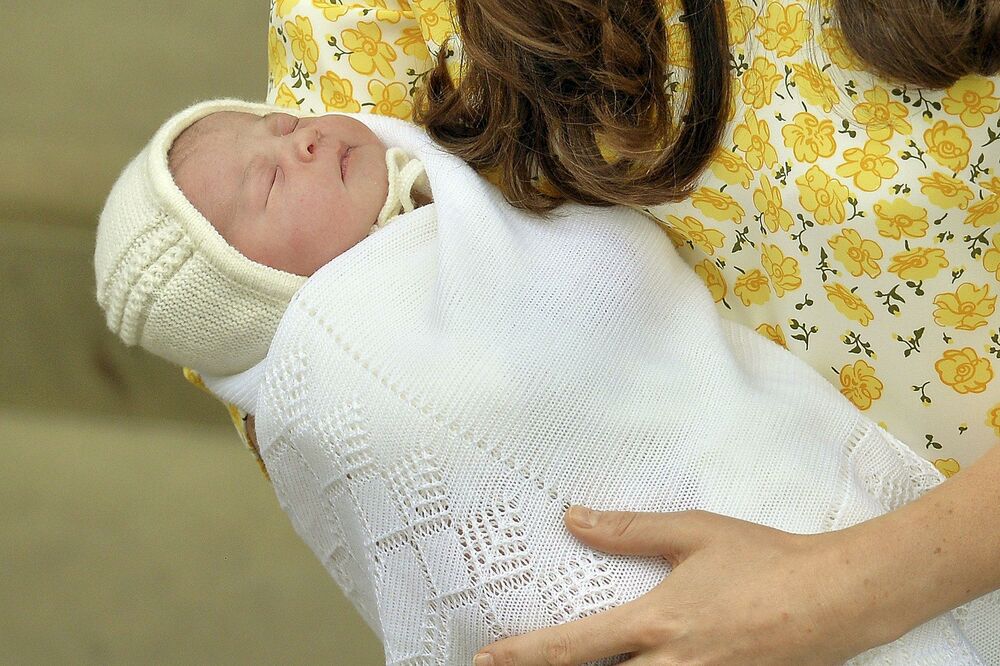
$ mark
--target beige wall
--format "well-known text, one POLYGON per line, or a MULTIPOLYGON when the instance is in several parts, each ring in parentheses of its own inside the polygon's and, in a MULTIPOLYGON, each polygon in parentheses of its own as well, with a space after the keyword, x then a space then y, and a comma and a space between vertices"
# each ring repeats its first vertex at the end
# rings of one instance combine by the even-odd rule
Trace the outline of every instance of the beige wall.
POLYGON ((125 349, 106 330, 93 296, 92 253, 97 213, 116 175, 167 115, 197 99, 228 95, 260 100, 265 93, 267 2, 206 2, 60 1, 5 4, 3 11, 4 37, 0 41, 0 414, 0 530, 4 535, 0 558, 0 663, 288 663, 381 664, 379 646, 312 555, 296 537, 251 457, 230 431, 221 407, 183 382, 177 370, 138 351, 125 349))
POLYGON ((184 387, 176 372, 141 353, 130 353, 107 333, 95 304, 91 263, 95 224, 104 199, 118 173, 168 115, 197 99, 227 95, 261 99, 266 91, 267 2, 236 2, 160 3, 133 1, 71 2, 64 0, 53 3, 16 3, 4 8, 5 38, 0 41, 0 59, 4 92, 0 102, 0 274, 0 329, 5 333, 0 369, 4 387, 2 402, 20 407, 52 409, 65 406, 108 414, 154 416, 207 421, 218 418, 218 410, 184 387))

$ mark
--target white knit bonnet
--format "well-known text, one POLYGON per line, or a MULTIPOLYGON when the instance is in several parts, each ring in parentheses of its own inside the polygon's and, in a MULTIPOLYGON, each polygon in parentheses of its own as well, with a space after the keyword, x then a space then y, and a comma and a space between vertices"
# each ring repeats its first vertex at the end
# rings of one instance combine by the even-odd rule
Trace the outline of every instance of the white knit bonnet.
POLYGON ((172 117, 157 131, 147 146, 128 164, 113 187, 99 219, 95 256, 97 297, 110 329, 128 345, 138 345, 168 360, 208 374, 225 375, 243 371, 263 358, 287 304, 306 279, 253 261, 228 244, 207 219, 186 198, 176 184, 168 168, 167 154, 175 138, 195 121, 218 111, 237 111, 263 115, 276 111, 274 106, 234 100, 219 100, 197 103, 172 117))

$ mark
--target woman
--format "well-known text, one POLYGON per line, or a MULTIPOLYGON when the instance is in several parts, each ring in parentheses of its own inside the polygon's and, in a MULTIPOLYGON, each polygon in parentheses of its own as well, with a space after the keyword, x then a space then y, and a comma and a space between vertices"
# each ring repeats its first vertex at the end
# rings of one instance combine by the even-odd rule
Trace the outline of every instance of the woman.
POLYGON ((996 309, 1000 262, 1000 156, 999 2, 969 2, 955 8, 927 0, 893 6, 885 15, 866 3, 730 2, 665 3, 661 13, 653 3, 458 2, 456 8, 466 60, 458 66, 448 4, 429 0, 395 8, 278 0, 270 31, 271 101, 313 109, 413 115, 412 94, 428 80, 431 103, 421 117, 441 143, 496 179, 512 203, 543 211, 561 200, 641 205, 667 228, 726 316, 753 326, 822 371, 849 399, 949 475, 964 472, 902 510, 825 539, 784 534, 715 516, 608 514, 587 530, 566 522, 589 545, 615 552, 666 556, 677 570, 647 596, 597 616, 493 644, 484 650, 497 664, 576 663, 631 651, 635 663, 837 662, 899 635, 918 623, 1000 586, 1000 505, 993 487, 1000 472, 1000 399, 994 377, 1000 353, 1000 317, 996 309))

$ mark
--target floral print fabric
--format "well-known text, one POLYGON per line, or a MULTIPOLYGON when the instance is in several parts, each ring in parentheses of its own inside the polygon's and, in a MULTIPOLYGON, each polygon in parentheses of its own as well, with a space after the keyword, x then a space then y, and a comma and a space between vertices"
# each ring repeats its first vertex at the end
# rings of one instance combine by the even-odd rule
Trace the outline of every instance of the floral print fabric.
MULTIPOLYGON (((1000 77, 966 77, 944 91, 923 90, 884 81, 865 71, 835 25, 829 0, 726 0, 732 55, 733 96, 729 129, 712 163, 689 200, 646 210, 669 232, 682 255, 704 281, 724 316, 747 325, 801 357, 837 386, 850 401, 950 476, 1000 440, 1000 312, 1000 77)), ((315 112, 370 112, 411 119, 414 95, 454 28, 448 0, 276 0, 270 9, 268 101, 315 112)), ((678 0, 663 0, 673 66, 683 95, 688 49, 678 0)), ((459 76, 457 44, 448 42, 452 76, 459 76)))

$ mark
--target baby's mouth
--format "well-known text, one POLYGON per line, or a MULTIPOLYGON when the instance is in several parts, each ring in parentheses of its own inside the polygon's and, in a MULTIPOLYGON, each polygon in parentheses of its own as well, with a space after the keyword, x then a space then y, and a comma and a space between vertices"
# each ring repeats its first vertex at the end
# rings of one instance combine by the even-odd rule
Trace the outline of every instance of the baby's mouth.
POLYGON ((352 151, 352 147, 348 147, 345 151, 340 161, 340 165, 341 177, 343 181, 347 171, 348 161, 352 151))

